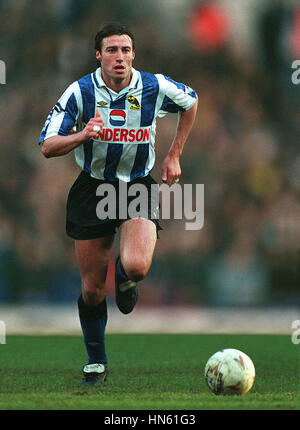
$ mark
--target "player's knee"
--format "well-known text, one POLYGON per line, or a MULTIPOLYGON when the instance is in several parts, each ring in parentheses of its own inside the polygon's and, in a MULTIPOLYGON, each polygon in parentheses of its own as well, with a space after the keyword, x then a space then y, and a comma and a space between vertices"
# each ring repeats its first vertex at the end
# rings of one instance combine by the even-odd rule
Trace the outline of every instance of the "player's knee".
POLYGON ((138 282, 145 278, 147 274, 148 270, 148 265, 144 263, 146 262, 140 261, 129 261, 125 266, 123 265, 125 271, 128 277, 133 281, 138 282))
POLYGON ((84 300, 86 304, 91 306, 95 306, 102 302, 106 295, 105 290, 106 289, 101 286, 97 284, 87 281, 83 281, 83 290, 82 292, 84 300))

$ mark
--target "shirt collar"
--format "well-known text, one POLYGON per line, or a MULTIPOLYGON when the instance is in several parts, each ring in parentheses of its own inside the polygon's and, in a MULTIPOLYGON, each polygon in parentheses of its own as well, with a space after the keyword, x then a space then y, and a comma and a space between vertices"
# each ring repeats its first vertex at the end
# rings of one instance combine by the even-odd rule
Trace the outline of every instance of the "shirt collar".
MULTIPOLYGON (((98 67, 96 71, 94 76, 95 76, 96 85, 101 88, 104 88, 102 87, 109 89, 110 91, 114 91, 110 88, 108 87, 107 86, 103 80, 101 74, 101 67, 98 67)), ((138 73, 133 67, 132 69, 132 76, 131 80, 129 84, 126 88, 129 90, 135 88, 138 80, 138 73)), ((122 91, 125 89, 125 88, 124 88, 122 91)))

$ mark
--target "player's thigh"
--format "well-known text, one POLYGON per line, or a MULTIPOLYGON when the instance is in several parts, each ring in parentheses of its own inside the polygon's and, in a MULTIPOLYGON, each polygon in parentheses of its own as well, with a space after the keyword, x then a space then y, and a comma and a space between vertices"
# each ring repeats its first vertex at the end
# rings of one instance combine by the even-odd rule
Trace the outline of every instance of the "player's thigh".
POLYGON ((146 275, 151 265, 152 259, 157 237, 156 225, 151 220, 143 218, 137 218, 125 221, 119 228, 120 248, 120 254, 122 263, 124 268, 127 273, 132 271, 140 274, 142 277, 146 275))
POLYGON ((110 255, 114 239, 114 235, 99 238, 86 240, 75 240, 75 252, 82 280, 83 287, 90 288, 104 288, 110 255))

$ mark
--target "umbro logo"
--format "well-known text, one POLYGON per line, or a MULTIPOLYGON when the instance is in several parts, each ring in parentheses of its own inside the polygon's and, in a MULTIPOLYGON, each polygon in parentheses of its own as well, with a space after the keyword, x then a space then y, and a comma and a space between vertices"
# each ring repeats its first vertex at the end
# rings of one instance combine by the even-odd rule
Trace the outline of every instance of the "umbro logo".
POLYGON ((97 106, 102 107, 106 107, 107 106, 107 102, 103 101, 99 101, 98 103, 97 101, 97 106))

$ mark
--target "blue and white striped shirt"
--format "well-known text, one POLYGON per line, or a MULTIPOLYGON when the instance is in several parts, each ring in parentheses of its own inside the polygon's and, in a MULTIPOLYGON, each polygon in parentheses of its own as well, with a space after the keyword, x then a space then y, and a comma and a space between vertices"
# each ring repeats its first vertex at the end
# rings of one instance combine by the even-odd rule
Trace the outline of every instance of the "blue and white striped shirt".
POLYGON ((155 151, 156 117, 163 117, 166 113, 184 111, 190 109, 196 101, 196 94, 194 90, 161 74, 152 74, 132 69, 133 74, 129 86, 118 93, 107 87, 101 77, 101 68, 99 67, 95 72, 87 75, 70 85, 50 112, 40 135, 40 144, 46 139, 56 135, 67 136, 75 125, 78 132, 82 129, 95 114, 98 108, 104 121, 104 126, 98 140, 91 139, 74 149, 77 164, 94 178, 110 181, 121 180, 127 182, 147 175, 153 170, 155 159, 155 151))

